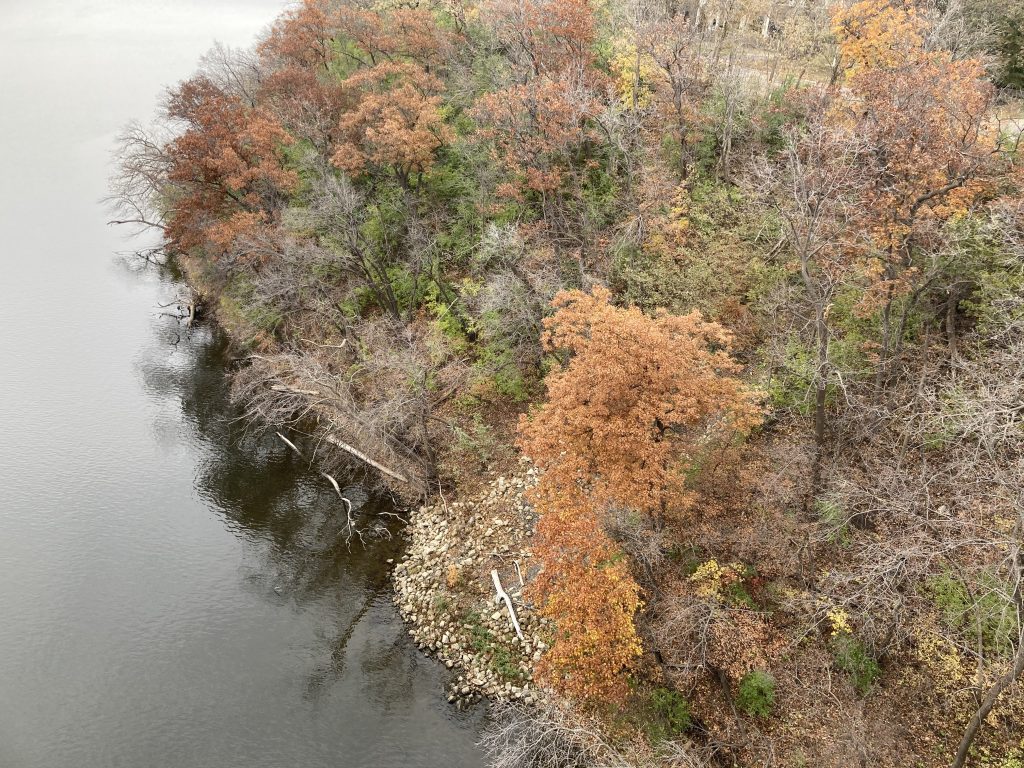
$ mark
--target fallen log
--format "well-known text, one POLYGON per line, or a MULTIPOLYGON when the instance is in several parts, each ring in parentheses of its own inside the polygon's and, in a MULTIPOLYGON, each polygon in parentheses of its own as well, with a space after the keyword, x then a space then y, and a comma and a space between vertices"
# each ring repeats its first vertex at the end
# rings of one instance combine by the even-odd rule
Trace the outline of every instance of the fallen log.
POLYGON ((513 625, 519 639, 523 640, 524 638, 510 598, 503 588, 497 570, 491 570, 491 576, 497 593, 496 602, 500 604, 504 600, 513 625))
MULTIPOLYGON (((352 506, 350 500, 343 495, 339 484, 334 477, 327 473, 322 471, 318 473, 327 480, 336 492, 339 497, 347 506, 349 520, 351 524, 351 516, 352 506)), ((302 454, 299 448, 279 431, 275 434, 301 458, 302 454)))
POLYGON ((331 444, 345 451, 386 475, 402 483, 409 484, 410 481, 403 475, 381 464, 347 443, 337 438, 330 434, 324 435, 324 440, 331 444))
POLYGON ((323 396, 321 392, 314 390, 309 390, 290 387, 283 385, 273 385, 269 388, 273 391, 284 393, 319 397, 323 396))

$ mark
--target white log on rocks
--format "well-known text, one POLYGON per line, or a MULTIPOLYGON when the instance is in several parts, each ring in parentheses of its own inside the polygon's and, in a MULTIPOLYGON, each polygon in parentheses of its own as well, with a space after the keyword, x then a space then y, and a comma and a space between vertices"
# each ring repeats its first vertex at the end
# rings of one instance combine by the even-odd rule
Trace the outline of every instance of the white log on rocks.
POLYGON ((497 570, 491 570, 491 576, 497 593, 496 602, 500 603, 504 601, 517 635, 520 640, 525 639, 517 618, 510 598, 503 588, 498 574, 497 570))

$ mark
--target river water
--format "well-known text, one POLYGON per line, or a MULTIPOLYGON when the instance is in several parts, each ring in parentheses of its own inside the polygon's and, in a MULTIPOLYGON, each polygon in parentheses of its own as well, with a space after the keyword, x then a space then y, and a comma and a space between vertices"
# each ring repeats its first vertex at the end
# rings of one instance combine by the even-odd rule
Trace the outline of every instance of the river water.
POLYGON ((392 605, 384 560, 397 554, 397 541, 367 550, 345 547, 337 521, 338 503, 322 480, 278 443, 246 437, 227 406, 223 340, 208 326, 185 335, 156 305, 175 296, 174 282, 151 271, 132 270, 115 256, 133 245, 104 223, 103 197, 114 135, 128 119, 152 116, 162 87, 185 77, 214 39, 243 46, 281 9, 273 0, 0 0, 0 546, 0 768, 250 768, 479 766, 474 744, 481 712, 459 715, 444 701, 444 669, 416 654, 392 605))

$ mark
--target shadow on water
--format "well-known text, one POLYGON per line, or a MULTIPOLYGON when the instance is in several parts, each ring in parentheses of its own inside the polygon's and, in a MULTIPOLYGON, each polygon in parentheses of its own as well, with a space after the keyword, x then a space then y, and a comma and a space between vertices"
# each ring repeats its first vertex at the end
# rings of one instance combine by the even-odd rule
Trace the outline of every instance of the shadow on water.
MULTIPOLYGON (((422 683, 422 667, 429 663, 414 649, 392 603, 388 559, 399 557, 401 546, 397 528, 392 526, 393 537, 365 544, 347 536, 344 509, 335 492, 308 462, 291 451, 269 430, 261 434, 245 425, 230 400, 226 371, 230 362, 225 335, 208 322, 186 330, 172 318, 162 317, 155 326, 162 344, 139 365, 145 388, 159 400, 177 402, 191 442, 199 446, 202 457, 195 480, 196 493, 246 545, 242 575, 245 590, 278 607, 298 613, 312 613, 318 618, 303 656, 309 660, 302 685, 302 698, 314 705, 341 681, 358 688, 354 697, 373 702, 383 715, 424 694, 414 689, 422 683), (350 648, 358 635, 358 651, 350 648)), ((390 499, 369 497, 358 485, 342 489, 364 519, 395 510, 390 499)), ((483 711, 463 715, 450 711, 443 714, 474 727, 483 711)), ((442 680, 438 671, 436 694, 443 707, 442 680)))

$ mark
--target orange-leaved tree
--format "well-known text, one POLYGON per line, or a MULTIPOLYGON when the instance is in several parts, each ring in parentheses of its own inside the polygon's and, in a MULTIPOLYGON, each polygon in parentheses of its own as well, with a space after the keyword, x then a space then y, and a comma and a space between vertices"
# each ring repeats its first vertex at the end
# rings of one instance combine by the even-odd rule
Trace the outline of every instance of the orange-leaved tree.
POLYGON ((595 39, 595 25, 593 9, 587 0, 491 0, 483 7, 485 19, 516 69, 517 78, 524 80, 544 75, 575 78, 589 77, 594 54, 591 48, 595 39))
POLYGON ((186 81, 170 93, 166 113, 169 119, 184 125, 185 131, 168 145, 170 196, 173 213, 167 231, 168 242, 176 250, 182 252, 211 244, 211 235, 215 235, 213 245, 223 252, 234 236, 259 222, 271 222, 287 199, 287 193, 298 183, 297 175, 283 166, 280 148, 293 140, 277 120, 264 110, 250 108, 226 93, 205 77, 199 76, 186 81))
POLYGON ((544 472, 531 497, 540 515, 537 550, 544 574, 538 581, 539 595, 557 627, 556 642, 541 670, 542 677, 563 692, 582 698, 620 698, 625 692, 623 673, 640 653, 632 616, 639 604, 639 591, 625 561, 603 529, 604 512, 610 508, 627 508, 648 515, 659 528, 669 517, 678 518, 692 507, 693 495, 685 488, 685 474, 712 442, 745 433, 761 420, 754 394, 736 376, 740 366, 729 357, 730 336, 721 326, 703 320, 699 314, 647 316, 635 308, 615 308, 608 290, 596 287, 591 293, 562 292, 553 300, 557 312, 545 321, 544 347, 550 352, 568 354, 566 365, 547 377, 548 402, 520 424, 520 446, 544 472))
POLYGON ((384 11, 365 10, 354 5, 345 4, 338 8, 337 17, 338 30, 343 44, 338 49, 341 60, 360 67, 369 67, 387 61, 412 60, 431 72, 442 67, 451 56, 458 36, 439 25, 430 10, 423 8, 394 8, 384 11))
POLYGON ((830 120, 866 146, 860 194, 860 228, 870 235, 870 246, 861 257, 869 287, 863 307, 866 311, 880 310, 881 323, 879 385, 884 379, 888 358, 899 350, 908 320, 922 292, 930 284, 944 225, 953 216, 965 212, 991 191, 990 180, 998 150, 998 135, 990 123, 993 89, 986 81, 981 61, 960 58, 928 44, 924 17, 890 0, 864 0, 834 14, 833 26, 846 67, 844 98, 837 99, 830 120))
POLYGON ((541 613, 555 623, 554 642, 537 666, 537 678, 574 699, 593 701, 621 701, 629 691, 623 673, 634 667, 642 649, 633 618, 641 606, 640 590, 622 553, 604 531, 597 511, 581 487, 557 486, 552 480, 542 480, 532 492, 532 501, 541 512, 533 552, 544 566, 533 585, 542 604, 541 613))
POLYGON ((729 356, 730 333, 716 323, 705 321, 697 311, 680 317, 662 313, 652 317, 635 308, 614 307, 609 290, 596 287, 590 294, 577 291, 559 293, 552 302, 558 311, 545 321, 544 345, 548 351, 569 353, 566 367, 547 376, 548 402, 520 425, 522 448, 549 477, 563 485, 582 485, 597 506, 615 505, 647 513, 661 526, 669 513, 678 516, 690 508, 692 497, 685 488, 684 474, 712 440, 746 432, 761 420, 754 394, 736 376, 741 367, 729 356))
POLYGON ((328 71, 333 55, 332 44, 335 33, 336 22, 326 0, 305 0, 296 7, 285 10, 273 25, 257 48, 263 58, 277 58, 303 69, 328 71))
POLYGON ((343 138, 332 158, 335 165, 353 176, 390 167, 403 185, 407 185, 412 175, 425 172, 432 165, 436 150, 451 140, 451 131, 444 122, 440 109, 443 82, 413 62, 386 62, 358 72, 346 80, 345 87, 352 90, 357 105, 341 117, 340 126, 343 138))
POLYGON ((586 0, 493 0, 483 6, 487 20, 512 65, 512 83, 480 98, 471 113, 480 126, 480 136, 491 143, 493 157, 503 166, 509 178, 495 190, 501 198, 523 200, 527 193, 536 199, 546 221, 556 212, 563 193, 571 195, 579 189, 579 174, 594 162, 595 149, 602 140, 595 122, 602 109, 602 94, 607 77, 595 66, 595 27, 593 10, 586 0))
POLYGON ((522 198, 524 191, 537 193, 543 197, 558 192, 571 172, 572 158, 586 142, 599 140, 596 131, 588 125, 600 111, 600 104, 587 89, 575 87, 571 81, 550 79, 543 75, 524 85, 517 85, 482 97, 474 107, 473 114, 481 123, 480 136, 493 141, 493 154, 513 180, 499 187, 498 194, 507 198, 522 198))

